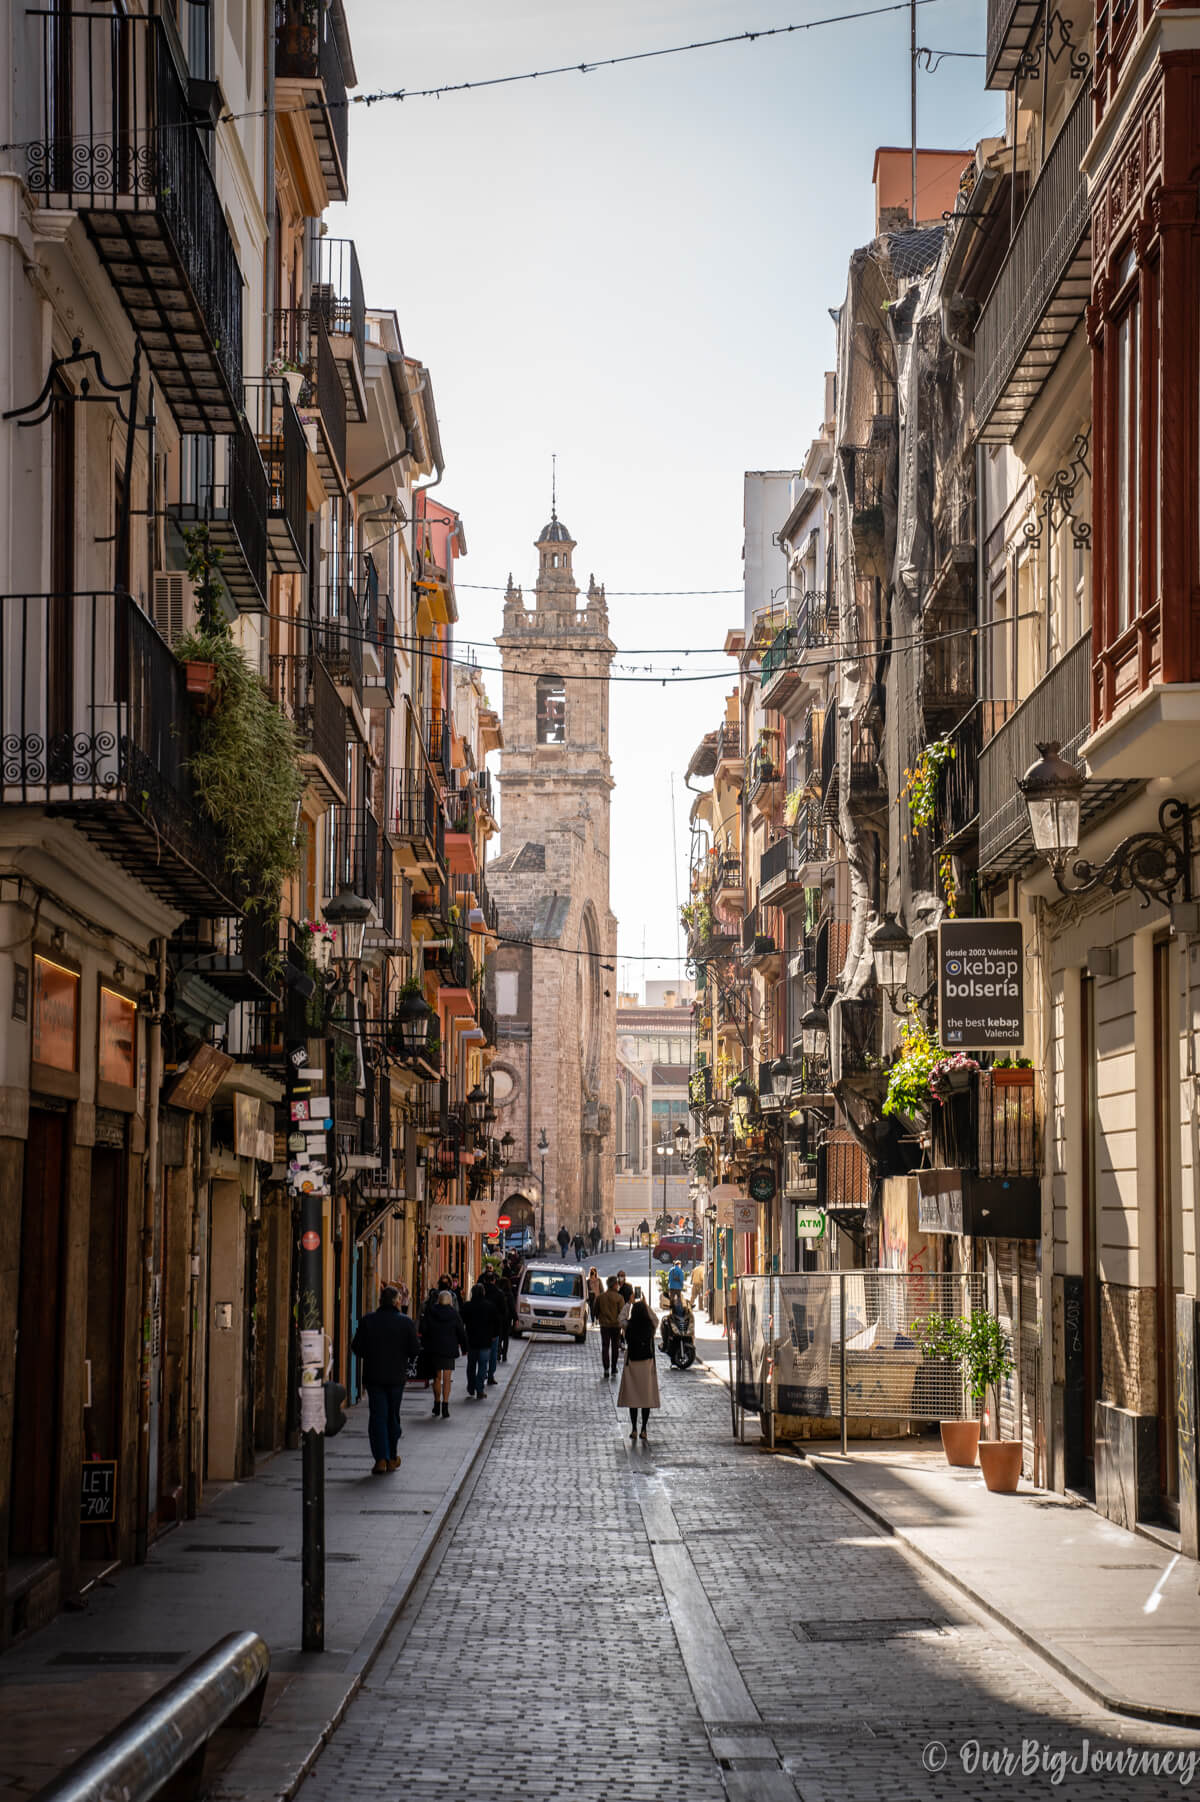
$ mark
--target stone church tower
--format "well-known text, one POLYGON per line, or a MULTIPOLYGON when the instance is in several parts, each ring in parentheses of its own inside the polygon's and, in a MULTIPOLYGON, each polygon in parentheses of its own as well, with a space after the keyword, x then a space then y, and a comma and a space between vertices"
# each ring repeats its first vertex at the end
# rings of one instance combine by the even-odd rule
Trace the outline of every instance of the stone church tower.
POLYGON ((612 1237, 614 1176, 612 1106, 616 1088, 616 921, 610 909, 609 824, 609 671, 613 652, 604 591, 591 577, 583 607, 573 572, 574 541, 555 511, 535 543, 539 561, 532 608, 509 578, 499 645, 502 660, 504 745, 500 766, 501 853, 487 868, 487 882, 498 907, 501 937, 494 974, 499 1049, 492 1067, 500 1134, 509 1130, 517 1141, 502 1193, 515 1223, 528 1217, 522 1202, 532 1205, 535 1225, 542 1223, 540 1130, 545 1129, 545 1232, 550 1243, 562 1223, 573 1233, 597 1226, 605 1239, 612 1237))

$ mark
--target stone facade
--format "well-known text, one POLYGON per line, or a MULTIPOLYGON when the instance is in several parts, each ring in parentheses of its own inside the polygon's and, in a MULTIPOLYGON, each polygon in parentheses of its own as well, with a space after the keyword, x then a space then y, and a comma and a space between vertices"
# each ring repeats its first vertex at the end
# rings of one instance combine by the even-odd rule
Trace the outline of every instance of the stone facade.
POLYGON ((499 912, 501 941, 493 975, 499 1038, 494 1068, 499 1125, 516 1139, 508 1190, 533 1202, 541 1220, 541 1130, 546 1133, 544 1209, 547 1240, 564 1224, 573 1232, 598 1226, 605 1239, 613 1232, 614 1151, 612 1101, 616 1086, 616 922, 609 905, 609 795, 613 786, 608 750, 608 674, 612 653, 604 591, 591 578, 584 608, 571 570, 574 542, 555 514, 538 539, 539 569, 532 609, 509 580, 502 635, 504 747, 500 771, 502 814, 501 855, 488 866, 488 883, 499 912))

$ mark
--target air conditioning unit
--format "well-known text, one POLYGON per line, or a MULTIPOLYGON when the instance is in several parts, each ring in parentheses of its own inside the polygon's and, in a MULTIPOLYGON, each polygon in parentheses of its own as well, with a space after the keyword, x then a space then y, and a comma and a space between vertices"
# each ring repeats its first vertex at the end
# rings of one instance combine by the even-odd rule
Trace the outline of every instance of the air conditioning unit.
POLYGON ((157 629, 169 645, 173 646, 196 628, 196 606, 194 589, 186 573, 182 571, 164 570, 154 572, 152 580, 152 618, 157 629))

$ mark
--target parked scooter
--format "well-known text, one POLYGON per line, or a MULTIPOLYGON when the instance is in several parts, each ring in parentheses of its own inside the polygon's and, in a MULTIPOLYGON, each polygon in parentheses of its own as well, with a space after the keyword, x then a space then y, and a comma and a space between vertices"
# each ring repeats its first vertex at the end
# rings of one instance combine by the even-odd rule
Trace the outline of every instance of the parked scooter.
POLYGON ((662 1348, 668 1355, 671 1363, 676 1369, 687 1370, 696 1360, 696 1351, 694 1337, 694 1317, 691 1307, 685 1302, 681 1302, 681 1313, 672 1307, 663 1315, 660 1330, 662 1348))

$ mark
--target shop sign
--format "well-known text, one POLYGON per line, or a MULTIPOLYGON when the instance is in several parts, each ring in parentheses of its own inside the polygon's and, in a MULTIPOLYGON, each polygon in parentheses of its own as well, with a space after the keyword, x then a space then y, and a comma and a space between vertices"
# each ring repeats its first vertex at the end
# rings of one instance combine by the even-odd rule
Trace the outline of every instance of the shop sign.
POLYGON ((737 1232, 752 1233, 758 1231, 758 1205, 755 1201, 742 1199, 733 1203, 733 1226, 737 1232))
POLYGON ((1024 933, 1021 921, 974 919, 943 921, 939 928, 938 970, 939 984, 939 1038, 945 1047, 979 1049, 1018 1045, 1024 1040, 1024 933))
POLYGON ((917 1171, 918 1195, 918 1229, 926 1233, 959 1234, 963 1233, 963 1198, 961 1170, 942 1170, 917 1171))
POLYGON ((766 1165, 756 1169, 750 1174, 747 1184, 747 1193, 754 1202, 767 1205, 774 1199, 776 1192, 776 1182, 773 1170, 766 1165))
POLYGON ((275 1162, 275 1112, 273 1103, 239 1092, 234 1095, 234 1148, 236 1155, 264 1162, 275 1162))
POLYGON ((102 985, 100 989, 99 1022, 99 1080, 132 1090, 136 1081, 136 1003, 115 991, 102 985))
POLYGON ((826 1215, 822 1209, 796 1208, 796 1238, 812 1241, 823 1238, 826 1230, 826 1215))
POLYGON ((716 1222, 718 1227, 727 1228, 734 1226, 734 1211, 737 1201, 746 1199, 737 1184, 717 1184, 710 1192, 710 1203, 716 1207, 716 1222))
POLYGON ((486 1201, 470 1202, 470 1229, 472 1233, 496 1234, 497 1226, 494 1203, 486 1201))
POLYGON ((197 1113, 202 1112, 209 1106, 225 1074, 233 1067, 234 1059, 206 1044, 200 1044, 192 1055, 187 1065, 178 1072, 164 1100, 173 1106, 197 1113))
POLYGON ((34 955, 34 991, 32 1037, 32 1057, 34 1061, 57 1070, 73 1072, 77 1067, 79 984, 78 974, 39 955, 34 955))
POLYGON ((93 1525, 100 1524, 109 1525, 116 1523, 117 1478, 118 1460, 93 1459, 84 1462, 81 1470, 80 1523, 93 1525))
POLYGON ((429 1227, 431 1231, 446 1236, 466 1236, 471 1230, 471 1206, 467 1204, 433 1204, 429 1210, 429 1227))

